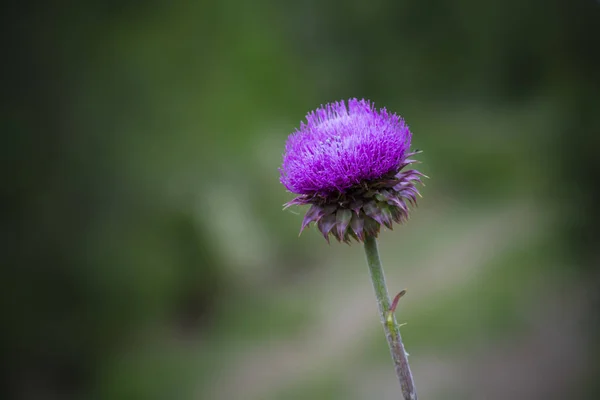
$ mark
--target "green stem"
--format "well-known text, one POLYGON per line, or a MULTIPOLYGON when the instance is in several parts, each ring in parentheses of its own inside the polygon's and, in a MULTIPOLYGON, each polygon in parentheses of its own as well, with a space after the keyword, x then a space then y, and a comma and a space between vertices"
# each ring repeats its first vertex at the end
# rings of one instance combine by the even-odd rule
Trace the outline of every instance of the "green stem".
POLYGON ((398 325, 393 312, 390 309, 390 300, 385 281, 385 277, 379 256, 376 239, 367 234, 364 244, 366 256, 371 278, 378 304, 379 312, 394 364, 395 368, 400 384, 403 396, 405 400, 417 400, 417 396, 412 375, 410 369, 406 352, 401 337, 398 325))

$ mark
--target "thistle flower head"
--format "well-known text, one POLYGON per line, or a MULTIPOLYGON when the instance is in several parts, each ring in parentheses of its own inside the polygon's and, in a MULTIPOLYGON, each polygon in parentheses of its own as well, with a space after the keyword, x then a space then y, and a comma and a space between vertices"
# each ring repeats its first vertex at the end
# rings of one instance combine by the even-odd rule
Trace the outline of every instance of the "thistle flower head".
POLYGON ((407 166, 415 161, 408 158, 417 153, 409 153, 412 134, 403 119, 385 109, 377 110, 371 102, 364 100, 350 99, 347 105, 342 101, 325 105, 307 115, 306 123, 302 122, 300 128, 288 138, 280 172, 280 182, 291 192, 299 195, 285 206, 311 204, 302 224, 301 232, 312 222, 316 222, 319 229, 328 241, 331 233, 339 241, 349 242, 351 238, 363 242, 365 234, 377 236, 382 224, 391 229, 393 222, 402 223, 408 218, 408 204, 416 205, 417 190, 415 185, 423 174, 415 170, 402 171, 407 166))

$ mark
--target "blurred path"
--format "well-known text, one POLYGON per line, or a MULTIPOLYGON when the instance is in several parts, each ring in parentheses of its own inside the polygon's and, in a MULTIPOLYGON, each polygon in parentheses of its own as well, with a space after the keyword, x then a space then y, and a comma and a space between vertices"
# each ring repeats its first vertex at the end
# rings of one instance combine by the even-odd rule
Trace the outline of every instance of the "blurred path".
MULTIPOLYGON (((344 365, 368 340, 377 322, 375 305, 370 285, 358 280, 353 288, 346 285, 334 294, 328 293, 326 287, 315 287, 315 280, 310 279, 302 282, 307 292, 319 299, 320 315, 318 322, 293 338, 258 344, 233 362, 233 369, 216 381, 209 399, 266 399, 289 386, 318 375, 322 372, 344 365)), ((405 281, 412 282, 409 291, 417 294, 420 299, 417 303, 408 296, 403 306, 416 309, 427 302, 422 300, 453 291, 455 287, 473 279, 473 272, 490 262, 493 257, 543 232, 542 220, 531 206, 524 204, 513 204, 503 210, 475 220, 470 226, 465 226, 453 236, 444 238, 445 245, 429 255, 418 254, 418 268, 407 270, 387 267, 388 282, 405 281)), ((451 364, 442 369, 437 360, 432 359, 431 363, 424 361, 415 366, 415 373, 421 382, 427 380, 427 387, 433 389, 444 383, 446 374, 457 367, 451 364)), ((418 230, 425 235, 437 231, 431 220, 432 225, 418 230)), ((355 382, 356 387, 373 381, 374 376, 365 376, 365 382, 355 382)), ((427 355, 419 355, 421 360, 427 360, 427 355)), ((435 239, 428 238, 428 242, 435 243, 435 239)), ((389 388, 395 388, 393 380, 389 388)), ((387 246, 384 239, 381 247, 387 246)), ((424 395, 430 390, 422 390, 424 395)), ((388 259, 386 265, 392 264, 388 259)))

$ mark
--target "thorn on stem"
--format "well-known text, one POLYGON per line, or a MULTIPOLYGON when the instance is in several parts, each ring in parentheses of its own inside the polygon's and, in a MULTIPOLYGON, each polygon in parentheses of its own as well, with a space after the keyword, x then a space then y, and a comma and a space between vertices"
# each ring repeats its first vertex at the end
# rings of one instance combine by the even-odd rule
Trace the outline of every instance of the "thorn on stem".
POLYGON ((389 310, 390 313, 394 313, 396 309, 400 298, 404 296, 406 294, 406 290, 404 289, 397 294, 393 300, 393 301, 389 310))

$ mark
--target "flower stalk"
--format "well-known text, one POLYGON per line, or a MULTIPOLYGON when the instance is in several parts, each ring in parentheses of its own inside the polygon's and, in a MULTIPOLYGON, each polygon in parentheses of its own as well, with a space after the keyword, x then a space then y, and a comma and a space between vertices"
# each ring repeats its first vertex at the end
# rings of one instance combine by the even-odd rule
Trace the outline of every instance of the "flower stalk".
POLYGON ((310 205, 301 225, 301 232, 313 222, 329 244, 331 235, 339 242, 350 243, 354 240, 364 244, 371 277, 378 303, 380 315, 404 399, 417 400, 414 383, 394 313, 399 299, 405 292, 399 292, 391 305, 377 248, 376 240, 382 226, 392 230, 394 224, 404 224, 409 218, 410 207, 416 207, 419 194, 417 186, 426 176, 417 170, 406 168, 419 161, 411 158, 421 151, 410 151, 412 133, 402 118, 384 108, 378 110, 371 101, 354 99, 327 104, 307 114, 306 119, 295 132, 288 137, 280 171, 280 181, 290 193, 295 193, 296 197, 284 205, 284 209, 294 205, 310 205))
POLYGON ((370 274, 378 305, 381 321, 383 325, 385 334, 390 350, 396 373, 400 383, 402 393, 405 400, 417 400, 417 395, 412 375, 408 361, 408 355, 405 350, 400 333, 398 324, 394 314, 395 306, 392 308, 378 251, 376 238, 371 235, 366 235, 364 243, 365 252, 370 274))

